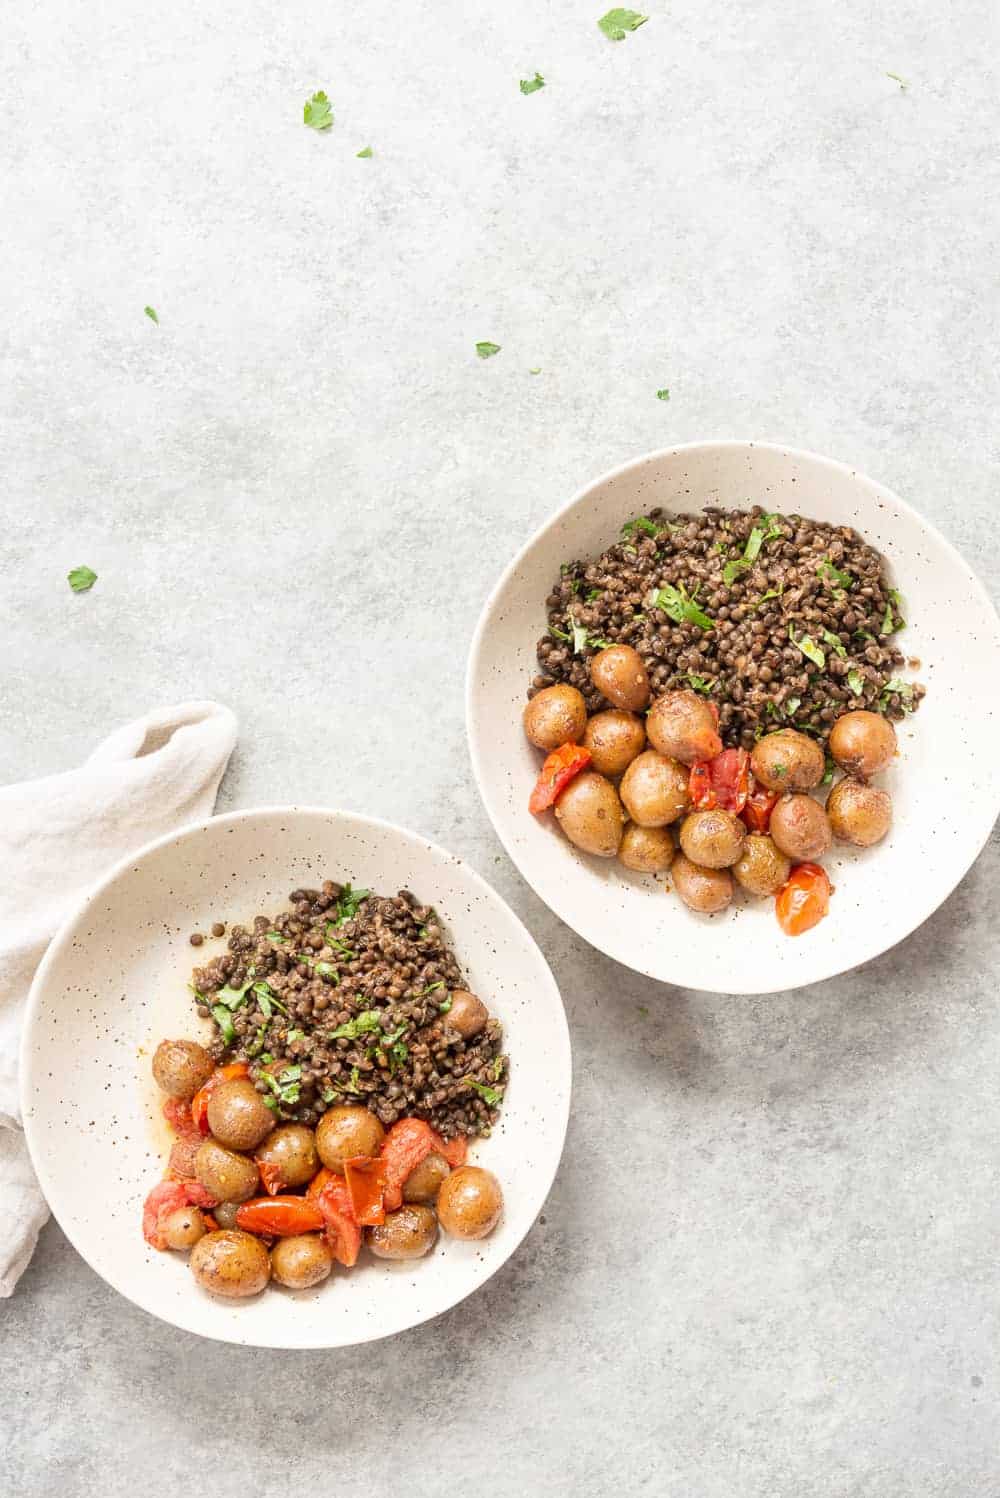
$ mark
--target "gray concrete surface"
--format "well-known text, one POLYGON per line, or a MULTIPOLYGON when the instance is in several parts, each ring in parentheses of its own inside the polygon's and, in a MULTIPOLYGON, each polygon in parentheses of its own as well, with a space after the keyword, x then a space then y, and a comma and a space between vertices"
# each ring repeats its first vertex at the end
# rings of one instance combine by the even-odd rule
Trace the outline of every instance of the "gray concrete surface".
POLYGON ((754 1001, 661 989, 607 962, 555 923, 503 858, 468 776, 462 717, 463 655, 481 600, 507 554, 582 480, 657 444, 714 435, 770 436, 849 459, 892 484, 945 530, 1000 592, 996 243, 1000 186, 996 10, 988 0, 650 2, 649 24, 616 46, 595 28, 606 0, 317 5, 45 0, 7 10, 0 76, 5 212, 0 286, 3 690, 0 773, 9 780, 72 765, 113 725, 151 704, 204 693, 232 704, 242 727, 222 806, 296 798, 375 811, 433 834, 487 875, 535 931, 561 982, 573 1028, 578 1083, 565 1160, 542 1223, 488 1289, 428 1327, 360 1351, 303 1356, 234 1350, 173 1332, 114 1297, 50 1226, 17 1296, 0 1309, 0 1491, 37 1498, 175 1491, 406 1494, 654 1494, 672 1498, 966 1498, 1000 1494, 998 1387, 997 837, 948 905, 898 951, 816 990, 754 1001), (337 117, 326 137, 301 126, 302 100, 324 87, 337 117), (89 596, 71 595, 64 574, 84 561, 101 575, 89 596), (517 87, 538 68, 548 87, 528 98, 517 87), (504 346, 488 363, 473 355, 479 338, 504 346))

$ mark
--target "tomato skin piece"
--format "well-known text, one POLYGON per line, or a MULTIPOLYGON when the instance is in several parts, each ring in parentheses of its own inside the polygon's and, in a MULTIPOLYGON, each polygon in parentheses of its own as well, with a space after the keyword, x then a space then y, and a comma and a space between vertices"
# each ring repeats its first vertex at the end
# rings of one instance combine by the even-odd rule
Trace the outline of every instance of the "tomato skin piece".
POLYGON ((724 750, 709 763, 711 782, 715 797, 715 805, 738 815, 746 805, 749 791, 749 756, 746 750, 738 748, 724 750))
POLYGON ((460 1135, 448 1141, 441 1139, 437 1150, 453 1169, 457 1169, 466 1163, 468 1152, 468 1142, 466 1137, 460 1135))
POLYGON ((182 1137, 198 1134, 199 1130, 193 1119, 189 1103, 173 1097, 168 1097, 163 1101, 162 1108, 163 1115, 175 1133, 182 1137))
POLYGON ((355 1218, 346 1179, 325 1168, 311 1181, 306 1198, 311 1198, 322 1213, 325 1225, 324 1234, 337 1262, 349 1268, 356 1263, 361 1247, 362 1231, 355 1218))
POLYGON ((828 914, 832 888, 828 876, 820 866, 812 863, 802 863, 795 867, 785 884, 775 897, 776 914, 783 931, 790 936, 798 936, 813 928, 828 914))
POLYGON ((367 1156, 359 1156, 344 1162, 344 1173, 355 1221, 362 1226, 377 1226, 383 1224, 386 1218, 384 1195, 387 1168, 384 1159, 367 1156))
POLYGON ((250 1200, 240 1205, 236 1215, 236 1226, 245 1231, 257 1234, 278 1237, 296 1235, 322 1229, 325 1222, 324 1215, 316 1203, 297 1196, 269 1196, 250 1200))
POLYGON ((537 782, 529 800, 529 811, 537 816, 551 807, 572 779, 591 763, 591 750, 579 745, 567 743, 552 751, 545 760, 537 782))
POLYGON ((190 1108, 193 1125, 201 1133, 206 1135, 210 1132, 207 1115, 208 1102, 213 1090, 225 1081, 245 1078, 249 1076, 249 1064, 243 1061, 230 1063, 218 1068, 204 1085, 192 1098, 190 1108))
POLYGON ((768 833, 771 814, 778 799, 778 793, 769 791, 766 787, 758 784, 751 775, 749 793, 741 815, 749 831, 753 832, 768 833))
POLYGON ((387 1211, 395 1211, 402 1205, 402 1189, 406 1179, 431 1152, 440 1153, 451 1165, 451 1156, 457 1159, 457 1152, 454 1148, 455 1140, 448 1143, 425 1121, 414 1118, 403 1118, 391 1127, 382 1144, 381 1155, 386 1165, 385 1206, 387 1211))
POLYGON ((699 761, 692 766, 689 777, 688 797, 694 810, 713 810, 717 804, 715 790, 713 786, 710 761, 699 761))

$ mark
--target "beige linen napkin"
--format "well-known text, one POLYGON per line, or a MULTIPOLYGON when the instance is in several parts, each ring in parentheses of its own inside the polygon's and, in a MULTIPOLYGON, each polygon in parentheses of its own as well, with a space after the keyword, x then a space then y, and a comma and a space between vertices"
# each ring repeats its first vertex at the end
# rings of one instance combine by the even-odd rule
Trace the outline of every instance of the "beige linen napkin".
POLYGON ((236 719, 228 708, 209 702, 190 702, 152 712, 124 726, 107 738, 80 768, 0 790, 0 1084, 0 1297, 9 1296, 29 1260, 48 1210, 35 1179, 19 1123, 17 1071, 21 1023, 32 976, 51 937, 76 902, 110 867, 146 842, 212 813, 220 782, 236 740, 236 719))

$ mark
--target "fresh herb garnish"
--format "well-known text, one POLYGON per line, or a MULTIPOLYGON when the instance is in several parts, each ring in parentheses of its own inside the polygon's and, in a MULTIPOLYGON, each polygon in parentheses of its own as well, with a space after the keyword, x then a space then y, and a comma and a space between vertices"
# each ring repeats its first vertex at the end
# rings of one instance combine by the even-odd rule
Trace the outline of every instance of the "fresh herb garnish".
POLYGON ((785 715, 791 719, 801 704, 801 699, 797 696, 790 696, 784 700, 783 708, 785 715))
POLYGON ((900 697, 902 706, 905 712, 910 713, 914 710, 913 697, 913 684, 899 678, 891 678, 885 685, 880 696, 880 707, 886 707, 891 696, 896 695, 900 697))
POLYGON ((265 932, 265 938, 275 943, 285 945, 291 940, 275 930, 265 932))
POLYGON ((370 897, 371 891, 367 889, 355 890, 347 882, 337 902, 337 916, 336 927, 341 927, 356 917, 361 904, 370 897))
POLYGON ((726 586, 732 586, 740 572, 748 569, 752 564, 744 558, 737 558, 727 561, 723 569, 723 580, 726 586))
POLYGON ((571 636, 550 624, 548 627, 548 632, 552 634, 555 638, 559 639, 565 642, 570 642, 571 636))
POLYGON ((827 580, 846 590, 852 588, 855 583, 855 579, 852 575, 837 568, 827 557, 817 567, 817 572, 827 580))
POLYGON ((905 91, 909 88, 909 81, 894 72, 886 71, 885 76, 898 84, 900 90, 905 91))
POLYGON ((475 346, 477 356, 481 359, 487 359, 495 355, 501 350, 501 346, 488 341, 478 341, 475 346))
POLYGON ((503 1056, 499 1056, 494 1059, 493 1068, 493 1072, 494 1080, 499 1080, 502 1074, 504 1065, 503 1056))
POLYGON ((320 131, 328 129, 333 125, 332 105, 324 91, 318 91, 303 105, 303 120, 306 125, 320 131))
POLYGON ((780 778, 787 773, 787 766, 783 764, 776 764, 771 767, 771 773, 775 776, 780 778))
POLYGON ((327 1086, 322 1090, 320 1095, 322 1100, 328 1105, 333 1103, 340 1094, 340 1089, 333 1086, 327 1086))
POLYGON ((211 1013, 226 1045, 230 1045, 236 1040, 236 1033, 229 1010, 223 1004, 218 1004, 211 1007, 211 1013))
POLYGON ((453 1005, 453 999, 451 994, 449 993, 443 1001, 438 1006, 439 1012, 445 1014, 449 1012, 453 1005))
POLYGON ((290 1043, 295 1040, 300 1039, 305 1039, 305 1033, 301 1029, 295 1028, 287 1031, 286 1041, 290 1043))
POLYGON ((159 326, 159 319, 156 310, 151 306, 148 305, 144 307, 144 313, 155 325, 159 326))
POLYGON ((356 1092, 360 1089, 360 1074, 358 1065, 353 1065, 350 1074, 350 1090, 356 1092))
POLYGON ((545 85, 545 80, 537 71, 532 79, 521 79, 519 83, 520 92, 524 95, 530 95, 542 89, 545 85))
POLYGON ((618 41, 625 39, 627 33, 635 31, 648 20, 647 16, 626 8, 614 7, 598 20, 597 24, 602 32, 609 40, 618 41))
POLYGON ((777 598, 781 596, 782 590, 778 589, 770 589, 758 597, 752 607, 756 610, 764 603, 773 598, 777 598))
POLYGON ((821 632, 825 643, 839 656, 843 659, 847 659, 847 651, 840 639, 839 636, 824 628, 821 632))
POLYGON ((400 1041, 392 1046, 390 1053, 390 1059, 398 1064, 402 1064, 407 1058, 409 1053, 406 1044, 400 1041))
POLYGON ((489 1107, 497 1107, 503 1098, 503 1089, 493 1088, 480 1083, 468 1077, 463 1079, 466 1085, 482 1097, 489 1107))
POLYGON ((602 590, 598 588, 591 588, 584 597, 584 601, 587 603, 593 602, 602 595, 602 590))
POLYGON ((258 1007, 266 1018, 271 1018, 272 1006, 280 1013, 287 1016, 287 1008, 277 997, 265 981, 260 981, 253 984, 253 990, 258 1007))
POLYGON ((528 370, 529 375, 537 375, 542 372, 541 367, 533 367, 528 370))
POLYGON ((793 644, 813 663, 821 669, 825 669, 826 661, 824 652, 808 634, 796 638, 794 625, 789 625, 789 636, 793 644))
POLYGON ((67 578, 69 585, 74 592, 88 591, 97 580, 97 574, 89 566, 81 566, 75 568, 68 573, 67 578))
POLYGON ((820 784, 829 786, 832 782, 836 767, 836 763, 831 756, 827 752, 825 762, 825 771, 820 784))
POLYGON ((861 673, 857 668, 853 668, 848 672, 847 679, 848 685, 853 695, 857 697, 862 697, 865 683, 861 673))
POLYGON ((373 148, 369 145, 357 152, 356 155, 357 159, 369 159, 373 157, 373 148))
POLYGON ((439 980, 428 987, 418 993, 415 997, 423 997, 444 987, 444 980, 439 980))
POLYGON ((302 1074, 302 1066, 298 1063, 284 1068, 278 1078, 268 1070, 261 1074, 279 1103, 289 1106, 298 1102, 300 1098, 300 1081, 302 1074))
POLYGON ((669 388, 661 388, 656 391, 656 398, 661 401, 668 401, 670 398, 670 392, 669 388))
POLYGON ((690 622, 705 630, 714 629, 714 622, 688 595, 683 585, 679 589, 670 584, 665 584, 657 592, 652 602, 652 607, 659 608, 677 623, 690 622))
POLYGON ((658 536, 660 528, 651 520, 647 517, 639 517, 623 524, 620 533, 624 536, 640 530, 653 537, 658 536))
POLYGON ((699 675, 695 673, 687 673, 685 678, 694 691, 706 695, 710 695, 714 683, 714 679, 710 679, 699 675))
POLYGON ((889 597, 880 631, 881 636, 885 636, 897 632, 905 627, 905 620, 902 616, 901 611, 902 601, 900 593, 894 589, 889 589, 889 597))
POLYGON ((228 1009, 232 1011, 238 1008, 245 1000, 247 992, 253 985, 253 979, 251 975, 243 986, 237 988, 227 985, 217 991, 214 997, 217 1003, 223 1005, 228 1009))
POLYGON ((332 1040, 342 1038, 353 1040, 358 1039, 362 1034, 375 1032, 381 1030, 381 1020, 382 1016, 379 1011, 369 1010, 362 1012, 353 1019, 339 1026, 328 1034, 328 1038, 332 1040))
POLYGON ((259 1059, 264 1064, 271 1064, 274 1060, 273 1054, 268 1051, 263 1051, 259 1059))

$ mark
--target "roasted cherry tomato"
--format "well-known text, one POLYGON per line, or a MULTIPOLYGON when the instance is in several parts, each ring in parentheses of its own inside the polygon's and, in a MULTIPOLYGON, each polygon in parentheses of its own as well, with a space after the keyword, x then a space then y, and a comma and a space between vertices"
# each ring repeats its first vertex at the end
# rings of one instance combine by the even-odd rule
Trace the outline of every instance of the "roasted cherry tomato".
POLYGON ((297 1196, 276 1196, 252 1199, 242 1204, 236 1212, 236 1226, 242 1230, 260 1235, 280 1237, 297 1235, 321 1229, 325 1223, 324 1215, 316 1203, 297 1196))
POLYGON ((175 1132, 182 1137, 195 1134, 200 1132, 194 1122, 189 1103, 173 1097, 166 1097, 162 1105, 162 1112, 167 1121, 175 1132))
POLYGON ((803 862, 794 868, 789 878, 776 897, 776 912, 779 923, 787 935, 796 936, 808 931, 827 915, 832 888, 826 872, 817 864, 803 862))
POLYGON ((208 1102, 213 1090, 225 1081, 246 1078, 249 1074, 249 1065, 245 1062, 233 1062, 217 1068, 208 1081, 192 1098, 190 1108, 193 1125, 201 1133, 206 1135, 210 1132, 207 1115, 208 1102))
POLYGON ((322 1213, 325 1225, 325 1236, 336 1261, 348 1268, 356 1263, 362 1241, 362 1231, 355 1218, 349 1189, 345 1178, 324 1167, 308 1186, 306 1196, 322 1213))
POLYGON ((751 775, 751 785, 742 814, 745 823, 750 831, 764 833, 768 831, 772 811, 778 799, 778 794, 770 792, 767 788, 757 783, 751 775))
POLYGON ((738 815, 747 803, 749 787, 749 755, 743 748, 733 748, 725 750, 709 762, 711 783, 715 796, 714 805, 738 815))
POLYGON ((440 1153, 454 1168, 464 1162, 465 1140, 461 1142, 462 1159, 458 1158, 457 1140, 447 1142, 425 1121, 414 1118, 404 1118, 390 1128, 382 1145, 381 1156, 386 1166, 385 1189, 385 1206, 388 1211, 398 1210, 402 1203, 402 1188, 405 1181, 415 1168, 432 1152, 440 1153))
POLYGON ((538 780, 529 801, 529 810, 536 815, 551 807, 571 780, 590 763, 592 757, 589 749, 572 743, 567 743, 551 752, 544 761, 538 780))
POLYGON ((712 782, 711 761, 702 761, 694 764, 691 768, 689 779, 688 796, 694 810, 712 810, 717 806, 716 795, 712 782))
POLYGON ((344 1172, 354 1216, 358 1224, 364 1226, 378 1226, 385 1222, 385 1208, 384 1197, 387 1167, 384 1159, 361 1156, 344 1162, 344 1172))

